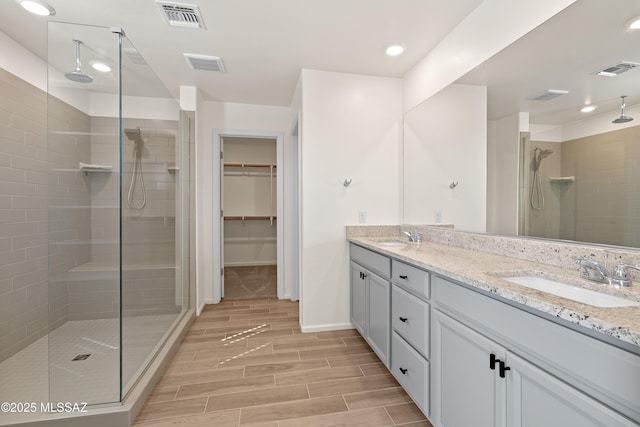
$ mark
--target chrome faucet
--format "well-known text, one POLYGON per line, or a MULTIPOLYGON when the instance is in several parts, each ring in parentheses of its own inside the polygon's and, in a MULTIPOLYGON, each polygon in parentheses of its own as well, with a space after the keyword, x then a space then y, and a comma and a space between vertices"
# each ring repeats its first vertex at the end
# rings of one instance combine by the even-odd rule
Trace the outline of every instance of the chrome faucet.
POLYGON ((640 271, 640 266, 627 264, 621 261, 620 261, 613 271, 613 276, 610 280, 612 284, 624 287, 628 287, 632 286, 632 282, 629 273, 627 269, 630 268, 640 271))
POLYGON ((574 257, 574 259, 581 268, 582 266, 581 277, 593 281, 610 284, 623 287, 629 287, 633 285, 628 270, 630 268, 640 271, 640 266, 636 265, 627 264, 622 261, 620 261, 614 269, 612 275, 610 276, 606 267, 606 261, 607 257, 605 255, 605 266, 602 265, 591 259, 583 257, 574 257))
POLYGON ((412 232, 406 231, 401 232, 404 234, 408 237, 408 238, 410 242, 419 243, 421 242, 422 238, 422 234, 417 232, 417 231, 412 232))
POLYGON ((574 257, 574 259, 577 263, 582 269, 581 273, 581 277, 589 280, 598 282, 603 283, 612 283, 608 272, 606 266, 604 266, 591 259, 583 257, 574 257))

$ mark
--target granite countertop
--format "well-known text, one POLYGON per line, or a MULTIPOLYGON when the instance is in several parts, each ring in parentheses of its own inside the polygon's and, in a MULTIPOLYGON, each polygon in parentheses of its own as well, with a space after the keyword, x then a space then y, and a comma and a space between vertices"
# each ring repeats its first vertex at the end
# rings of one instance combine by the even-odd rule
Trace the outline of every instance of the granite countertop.
POLYGON ((379 243, 386 241, 394 241, 405 242, 406 236, 379 236, 373 237, 348 237, 348 241, 439 274, 537 310, 610 336, 633 345, 640 346, 640 306, 605 308, 588 305, 509 282, 500 278, 521 275, 535 275, 631 300, 640 302, 640 282, 629 288, 616 288, 612 286, 580 279, 578 267, 570 268, 561 268, 533 262, 431 242, 415 243, 407 243, 401 246, 384 246, 379 243))

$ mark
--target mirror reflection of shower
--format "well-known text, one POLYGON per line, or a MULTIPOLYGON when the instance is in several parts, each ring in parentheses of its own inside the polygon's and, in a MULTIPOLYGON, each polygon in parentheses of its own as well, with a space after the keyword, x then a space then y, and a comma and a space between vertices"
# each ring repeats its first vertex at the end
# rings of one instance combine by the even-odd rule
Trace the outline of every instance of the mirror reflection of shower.
POLYGON ((552 154, 554 152, 549 149, 540 149, 539 147, 535 147, 533 153, 532 164, 534 172, 530 202, 532 209, 541 210, 544 208, 544 194, 543 194, 541 178, 539 170, 542 160, 552 154))
POLYGON ((142 148, 143 144, 142 133, 142 129, 138 127, 134 129, 124 129, 124 132, 128 139, 134 143, 134 161, 132 166, 131 179, 127 199, 128 206, 133 209, 138 210, 143 209, 146 204, 146 193, 143 175, 142 164, 142 148), (138 203, 135 203, 135 197, 136 189, 138 185, 138 180, 140 183, 140 188, 142 200, 138 203))

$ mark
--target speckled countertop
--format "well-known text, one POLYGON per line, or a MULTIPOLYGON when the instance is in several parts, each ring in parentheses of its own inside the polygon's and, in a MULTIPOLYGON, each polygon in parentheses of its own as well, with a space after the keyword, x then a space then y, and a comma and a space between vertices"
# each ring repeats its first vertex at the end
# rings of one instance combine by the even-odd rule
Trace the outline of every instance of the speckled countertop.
POLYGON ((356 236, 348 236, 348 240, 359 245, 453 279, 565 320, 602 333, 636 346, 640 346, 640 306, 607 308, 595 307, 508 282, 500 278, 521 275, 535 275, 635 301, 640 301, 640 283, 636 282, 631 288, 618 289, 609 285, 588 281, 580 278, 578 268, 562 268, 494 254, 431 242, 415 243, 408 243, 402 246, 386 246, 379 244, 384 241, 404 241, 406 237, 400 237, 396 234, 385 236, 379 234, 374 237, 356 236))

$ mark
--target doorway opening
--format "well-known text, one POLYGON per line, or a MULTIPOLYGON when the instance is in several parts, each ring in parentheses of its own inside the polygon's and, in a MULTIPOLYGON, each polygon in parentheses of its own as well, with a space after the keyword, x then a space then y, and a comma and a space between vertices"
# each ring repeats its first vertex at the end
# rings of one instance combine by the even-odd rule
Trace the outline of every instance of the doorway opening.
POLYGON ((214 301, 271 297, 283 298, 283 233, 282 150, 282 135, 278 133, 262 133, 217 130, 214 140, 220 151, 219 184, 220 215, 219 220, 219 256, 214 265, 219 263, 220 271, 219 286, 214 286, 214 301))

